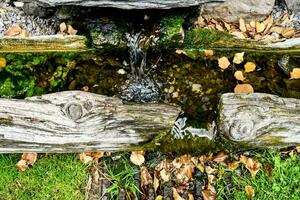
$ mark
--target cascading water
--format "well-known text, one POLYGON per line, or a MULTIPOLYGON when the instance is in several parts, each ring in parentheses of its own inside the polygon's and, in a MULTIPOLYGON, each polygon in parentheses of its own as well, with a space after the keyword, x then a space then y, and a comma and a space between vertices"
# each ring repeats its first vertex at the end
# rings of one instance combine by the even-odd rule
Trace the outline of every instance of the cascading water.
POLYGON ((155 44, 155 36, 143 36, 141 32, 135 34, 127 34, 128 45, 130 53, 130 65, 131 71, 130 76, 126 84, 121 87, 121 93, 120 97, 124 100, 128 101, 132 101, 141 103, 152 102, 158 102, 160 98, 159 87, 157 83, 154 79, 149 76, 148 70, 146 70, 147 64, 147 51, 150 46, 155 44))

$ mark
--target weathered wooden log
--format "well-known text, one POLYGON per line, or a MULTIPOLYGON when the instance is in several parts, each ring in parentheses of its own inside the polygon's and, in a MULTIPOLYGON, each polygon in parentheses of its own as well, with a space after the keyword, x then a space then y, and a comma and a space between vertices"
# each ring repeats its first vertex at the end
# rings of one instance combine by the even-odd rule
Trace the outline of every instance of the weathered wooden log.
MULTIPOLYGON (((196 6, 202 4, 212 2, 222 2, 225 0, 159 0, 106 0, 37 0, 36 2, 43 6, 51 7, 55 6, 70 5, 82 6, 91 7, 111 7, 123 9, 166 9, 184 7, 196 6)), ((33 0, 20 0, 24 2, 29 2, 33 0)))
POLYGON ((243 146, 246 148, 269 147, 286 147, 300 144, 300 99, 288 98, 283 98, 273 95, 261 93, 247 94, 237 94, 229 93, 227 94, 223 94, 220 101, 220 107, 219 130, 222 137, 231 144, 235 144, 238 146, 243 146))
POLYGON ((162 132, 170 131, 180 111, 178 107, 162 104, 123 104, 121 100, 114 97, 110 97, 79 91, 68 91, 63 92, 28 98, 24 100, 8 99, 0 99, 0 153, 26 152, 63 152, 106 151, 121 150, 136 146, 149 141, 162 132))

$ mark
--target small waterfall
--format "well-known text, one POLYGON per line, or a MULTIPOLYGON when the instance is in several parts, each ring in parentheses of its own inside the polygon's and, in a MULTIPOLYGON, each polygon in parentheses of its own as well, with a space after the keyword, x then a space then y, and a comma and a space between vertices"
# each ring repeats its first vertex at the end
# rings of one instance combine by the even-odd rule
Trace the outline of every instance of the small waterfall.
POLYGON ((148 72, 153 68, 151 67, 147 68, 147 51, 149 47, 155 45, 155 40, 156 40, 155 36, 145 36, 141 32, 134 34, 127 34, 127 38, 128 42, 130 63, 131 73, 129 79, 126 84, 121 87, 121 95, 120 97, 124 100, 128 101, 132 101, 141 103, 152 102, 158 102, 160 98, 159 89, 157 82, 150 77, 148 72))

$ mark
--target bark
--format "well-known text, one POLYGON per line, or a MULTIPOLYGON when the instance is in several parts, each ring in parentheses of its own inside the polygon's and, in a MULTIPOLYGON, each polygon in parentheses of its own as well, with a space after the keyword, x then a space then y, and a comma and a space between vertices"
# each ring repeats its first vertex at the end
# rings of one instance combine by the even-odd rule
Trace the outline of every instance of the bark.
POLYGON ((0 99, 0 153, 33 152, 64 152, 105 151, 123 150, 134 147, 149 141, 162 132, 170 131, 180 111, 177 107, 161 104, 124 104, 118 98, 110 97, 79 91, 67 91, 63 92, 28 98, 24 100, 8 99, 0 99))

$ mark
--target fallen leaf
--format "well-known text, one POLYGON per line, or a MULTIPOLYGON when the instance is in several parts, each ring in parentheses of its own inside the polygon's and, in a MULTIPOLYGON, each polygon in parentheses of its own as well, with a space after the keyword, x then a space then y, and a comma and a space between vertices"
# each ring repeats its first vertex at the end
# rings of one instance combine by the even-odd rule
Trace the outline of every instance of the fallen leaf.
POLYGON ((16 168, 22 171, 26 171, 24 170, 28 169, 28 166, 26 161, 25 160, 21 160, 17 162, 19 163, 16 164, 16 168))
POLYGON ((218 59, 218 64, 221 69, 227 69, 230 65, 230 63, 227 57, 223 57, 218 59))
POLYGON ((13 25, 3 34, 6 36, 16 36, 20 34, 21 34, 22 30, 23 29, 19 26, 21 25, 17 23, 13 25))
POLYGON ((176 189, 177 188, 172 188, 173 190, 173 199, 176 200, 184 200, 178 193, 176 189))
POLYGON ((264 167, 268 175, 268 176, 272 176, 272 165, 267 163, 267 164, 264 165, 264 167))
POLYGON ((225 27, 227 30, 228 31, 232 30, 231 29, 231 25, 224 21, 223 22, 223 23, 225 27))
POLYGON ((235 88, 234 89, 234 93, 248 93, 246 94, 254 93, 254 91, 253 87, 249 84, 237 84, 235 88))
POLYGON ((245 156, 242 155, 240 158, 240 160, 248 170, 254 178, 255 174, 256 175, 260 168, 261 164, 258 162, 257 162, 251 158, 249 158, 245 156))
POLYGON ((163 168, 160 172, 160 175, 162 179, 164 182, 168 182, 170 180, 170 176, 171 176, 170 172, 169 172, 164 169, 163 168))
POLYGON ((295 68, 291 71, 293 72, 290 72, 290 79, 300 79, 300 68, 295 68))
POLYGON ((213 186, 209 185, 208 185, 207 189, 206 189, 202 191, 203 199, 206 200, 216 200, 217 195, 215 190, 213 186))
POLYGON ((212 174, 217 171, 216 170, 216 169, 211 168, 210 166, 206 166, 205 168, 205 172, 208 174, 212 174))
POLYGON ((194 198, 193 194, 189 193, 188 194, 188 200, 194 200, 194 198))
POLYGON ((70 25, 68 25, 67 28, 67 33, 70 35, 76 35, 78 31, 75 29, 70 25))
POLYGON ((257 21, 256 24, 256 32, 258 33, 262 33, 265 29, 266 27, 264 23, 262 22, 257 21))
POLYGON ((87 156, 86 153, 82 153, 78 156, 80 157, 80 161, 84 164, 88 164, 88 163, 93 161, 93 158, 91 156, 87 156))
POLYGON ((253 62, 247 62, 244 66, 246 74, 247 73, 255 71, 256 67, 256 64, 253 62))
POLYGON ((183 168, 179 169, 177 173, 176 174, 176 178, 178 182, 186 182, 190 180, 193 176, 193 174, 195 166, 191 164, 185 164, 183 168))
POLYGON ((159 195, 154 199, 157 200, 163 200, 163 196, 159 195))
POLYGON ((22 160, 25 160, 27 164, 28 165, 32 165, 36 162, 37 158, 37 153, 23 153, 22 156, 22 160))
POLYGON ((294 149, 296 149, 297 153, 300 153, 300 146, 298 146, 294 149))
POLYGON ((153 181, 154 192, 156 192, 159 186, 159 180, 155 174, 154 176, 154 183, 153 181))
POLYGON ((141 169, 141 184, 142 188, 144 186, 146 186, 152 183, 152 178, 147 168, 148 167, 142 166, 141 169))
POLYGON ((5 68, 7 63, 5 58, 1 57, 0 58, 0 69, 1 69, 5 68))
POLYGON ((239 167, 239 163, 241 162, 235 160, 233 161, 232 162, 228 164, 228 169, 233 171, 234 170, 238 168, 239 167))
POLYGON ((214 157, 213 161, 216 162, 224 162, 228 157, 228 155, 222 151, 221 152, 217 152, 219 153, 214 157))
POLYGON ((255 21, 251 21, 250 24, 250 25, 252 28, 256 28, 256 24, 255 21))
POLYGON ((104 152, 91 152, 89 153, 90 154, 86 153, 87 155, 92 157, 93 158, 98 158, 98 159, 103 157, 104 156, 104 152))
POLYGON ((242 63, 244 60, 244 52, 240 52, 242 53, 237 53, 235 54, 233 59, 233 63, 238 64, 242 63))
POLYGON ((271 28, 270 31, 271 32, 277 33, 280 34, 283 32, 283 28, 278 26, 275 26, 271 28))
POLYGON ((243 77, 243 72, 239 70, 235 72, 234 75, 236 79, 240 81, 244 81, 245 79, 244 75, 243 77))
POLYGON ((247 195, 249 199, 252 199, 253 198, 255 194, 254 190, 252 186, 246 186, 245 189, 247 195))
POLYGON ((65 33, 66 29, 67 31, 67 26, 65 22, 64 22, 59 25, 60 31, 61 34, 65 33))
POLYGON ((133 151, 131 154, 130 159, 132 163, 139 166, 143 164, 145 162, 144 153, 143 151, 133 151))
POLYGON ((286 38, 290 38, 294 36, 295 34, 295 30, 292 28, 286 28, 288 29, 284 29, 281 34, 282 34, 282 36, 286 38))
POLYGON ((207 176, 208 184, 212 184, 215 177, 214 175, 208 174, 207 176))
POLYGON ((245 35, 241 32, 236 31, 231 33, 230 34, 238 38, 239 39, 246 39, 245 35))
POLYGON ((273 24, 273 16, 271 15, 269 15, 266 20, 263 21, 263 23, 264 23, 266 27, 263 33, 263 34, 267 34, 270 30, 273 24))
POLYGON ((204 53, 205 56, 208 57, 213 56, 214 55, 214 51, 212 50, 205 50, 204 53))
POLYGON ((246 32, 247 30, 245 24, 245 22, 243 18, 240 18, 239 21, 239 28, 242 32, 246 32))

